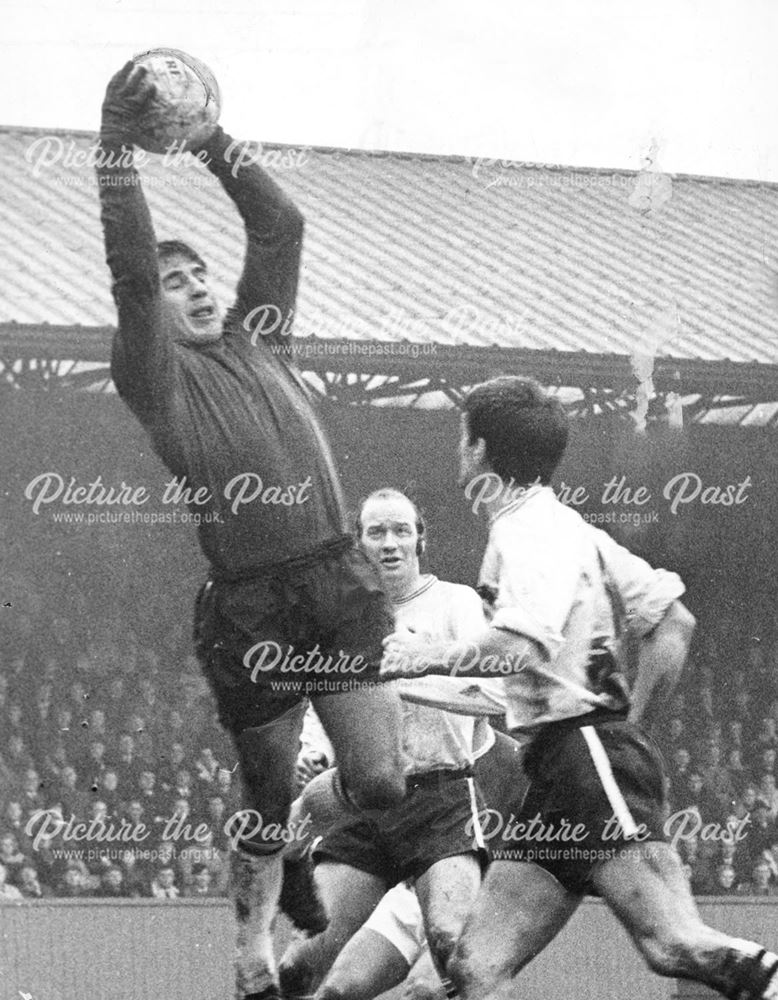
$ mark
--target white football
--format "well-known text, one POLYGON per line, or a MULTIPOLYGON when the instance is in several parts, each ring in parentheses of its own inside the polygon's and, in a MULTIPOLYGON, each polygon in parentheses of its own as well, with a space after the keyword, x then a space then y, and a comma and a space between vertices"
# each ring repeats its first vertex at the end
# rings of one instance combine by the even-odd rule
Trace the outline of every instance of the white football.
POLYGON ((153 153, 177 152, 206 141, 215 129, 221 109, 221 100, 217 81, 209 68, 199 60, 182 51, 168 48, 159 48, 146 51, 134 57, 134 62, 146 69, 150 80, 155 84, 157 96, 141 119, 141 132, 137 141, 143 148, 153 153))

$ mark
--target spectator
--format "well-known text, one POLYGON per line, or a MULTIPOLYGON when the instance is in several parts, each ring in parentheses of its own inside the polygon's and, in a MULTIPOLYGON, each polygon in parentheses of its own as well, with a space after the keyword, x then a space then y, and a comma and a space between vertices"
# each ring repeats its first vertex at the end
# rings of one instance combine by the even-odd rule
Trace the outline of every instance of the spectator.
POLYGON ((43 786, 38 772, 33 766, 24 771, 19 799, 22 806, 23 811, 29 814, 46 806, 46 799, 43 793, 43 786))
POLYGON ((153 771, 146 769, 140 772, 138 783, 138 789, 136 793, 136 797, 143 805, 146 815, 150 817, 156 817, 161 815, 163 811, 163 805, 156 787, 156 776, 153 771))
POLYGON ((747 829, 748 837, 742 843, 751 865, 763 854, 765 850, 769 850, 776 836, 776 827, 767 808, 762 803, 758 801, 751 813, 751 822, 747 829))
POLYGON ((136 735, 136 752, 138 761, 141 769, 152 770, 156 767, 156 753, 153 735, 150 730, 145 729, 136 735))
POLYGON ((182 831, 178 836, 187 838, 188 831, 193 831, 193 818, 191 814, 191 805, 190 800, 184 797, 172 799, 169 810, 165 810, 163 818, 165 822, 165 826, 174 831, 182 831))
POLYGON ((162 708, 157 696, 156 685, 150 677, 142 677, 139 683, 139 696, 136 702, 138 713, 146 722, 144 728, 150 731, 155 735, 160 735, 162 727, 162 708))
POLYGON ((11 832, 4 830, 0 834, 0 862, 5 868, 8 881, 15 884, 18 880, 19 872, 27 860, 21 851, 15 835, 11 832))
POLYGON ((124 875, 121 869, 115 865, 111 865, 102 873, 98 895, 103 898, 127 898, 130 894, 124 882, 124 875))
POLYGON ((197 808, 197 798, 193 786, 191 773, 186 769, 181 768, 176 774, 174 782, 170 792, 171 798, 184 798, 190 801, 193 808, 197 808))
POLYGON ((697 848, 696 856, 692 864, 693 868, 692 885, 695 894, 709 894, 715 891, 716 879, 716 871, 719 853, 717 844, 711 840, 699 839, 697 848))
POLYGON ((699 771, 695 770, 689 773, 686 789, 678 801, 680 808, 696 808, 700 815, 703 823, 716 822, 719 815, 719 807, 716 798, 705 789, 702 775, 699 771))
POLYGON ((210 795, 207 801, 206 807, 205 820, 213 836, 214 847, 220 851, 228 851, 228 835, 225 829, 229 817, 226 812, 224 800, 220 795, 210 795))
POLYGON ((713 894, 720 895, 735 895, 737 891, 736 881, 737 877, 734 867, 727 863, 723 863, 718 866, 716 874, 716 885, 713 894))
POLYGON ((118 775, 115 769, 107 767, 100 777, 96 793, 106 804, 109 815, 118 817, 122 811, 122 804, 120 792, 118 785, 118 775))
POLYGON ((770 815, 771 820, 774 822, 778 816, 778 789, 776 789, 776 781, 775 776, 772 772, 762 773, 758 782, 757 801, 765 805, 770 815))
POLYGON ((67 898, 76 898, 81 897, 87 894, 85 883, 85 876, 78 865, 72 863, 68 863, 64 873, 57 887, 57 895, 67 898))
POLYGON ((775 775, 776 771, 776 749, 773 747, 765 747, 759 752, 755 770, 757 776, 762 774, 769 773, 775 775))
POLYGON ((59 704, 55 710, 55 722, 54 726, 55 734, 55 739, 63 744, 67 751, 69 757, 75 744, 73 725, 73 712, 71 707, 67 704, 59 704))
POLYGON ((172 741, 169 745, 169 750, 158 769, 159 784, 164 791, 170 792, 176 783, 178 773, 183 769, 186 758, 186 753, 183 743, 176 741, 172 741))
POLYGON ((30 818, 24 814, 20 800, 11 798, 7 803, 2 819, 1 828, 14 835, 20 850, 24 854, 29 855, 32 849, 32 844, 26 832, 26 823, 30 818))
POLYGON ((728 779, 736 793, 735 801, 737 802, 744 786, 747 780, 747 771, 742 759, 742 748, 739 746, 730 746, 726 756, 725 766, 728 779))
POLYGON ((121 787, 125 789, 132 789, 136 788, 141 768, 135 756, 135 741, 131 733, 125 732, 118 737, 118 750, 115 761, 115 768, 118 774, 121 787))
POLYGON ((773 878, 778 884, 778 832, 770 845, 763 853, 764 856, 770 866, 773 878))
POLYGON ((100 829, 100 824, 107 827, 110 822, 111 818, 108 811, 108 807, 106 802, 100 799, 95 799, 90 804, 87 816, 87 823, 95 823, 95 829, 100 829))
POLYGON ((36 864, 42 883, 49 887, 55 887, 59 885, 64 874, 66 866, 61 856, 57 857, 58 845, 62 841, 50 834, 42 834, 36 837, 36 852, 35 856, 36 864))
POLYGON ((701 771, 703 779, 703 787, 711 802, 712 809, 711 816, 716 820, 720 819, 731 812, 734 806, 736 798, 735 788, 726 769, 722 766, 720 744, 714 740, 708 742, 705 751, 704 764, 701 771))
POLYGON ((91 740, 106 743, 108 739, 106 716, 105 710, 99 708, 95 708, 90 712, 89 719, 89 733, 91 740))
POLYGON ((194 870, 203 865, 207 867, 211 875, 212 889, 215 895, 225 895, 229 875, 227 854, 221 852, 214 847, 214 841, 212 831, 208 830, 205 835, 187 846, 179 852, 178 864, 183 884, 187 886, 192 884, 194 870))
POLYGON ((691 756, 688 749, 684 746, 677 746, 673 752, 672 761, 669 771, 671 801, 677 806, 688 788, 688 779, 691 762, 691 756))
POLYGON ((0 861, 0 903, 18 901, 23 898, 21 891, 15 886, 8 883, 7 878, 7 869, 0 861))
POLYGON ((778 892, 772 880, 772 875, 770 865, 764 858, 760 858, 753 864, 751 874, 751 881, 742 884, 739 888, 739 892, 744 895, 755 896, 775 896, 778 892))
POLYGON ((201 750, 194 763, 194 769, 195 775, 198 781, 208 786, 212 786, 215 782, 216 776, 220 766, 214 755, 213 751, 210 747, 206 747, 201 750))
POLYGON ((155 816, 147 816, 143 803, 137 799, 132 799, 127 804, 122 817, 132 829, 136 836, 140 836, 142 826, 145 832, 150 836, 156 835, 158 826, 155 816))
POLYGON ((757 789, 755 784, 749 782, 743 786, 740 795, 736 801, 734 809, 734 813, 741 820, 746 816, 750 815, 757 805, 757 789))
POLYGON ((175 884, 175 873, 173 867, 167 865, 159 868, 155 878, 151 881, 150 893, 153 898, 162 899, 177 899, 180 895, 180 891, 175 884))
POLYGON ((186 747, 191 743, 188 733, 188 728, 181 712, 177 709, 172 709, 169 714, 168 721, 166 729, 171 741, 180 743, 186 747))
POLYGON ((78 787, 78 776, 74 767, 67 765, 62 771, 58 788, 55 793, 57 801, 61 803, 63 815, 66 819, 74 815, 77 819, 82 819, 87 815, 89 808, 89 796, 78 787))
POLYGON ((137 855, 133 849, 129 848, 122 853, 119 866, 122 873, 124 887, 129 897, 134 898, 150 895, 150 879, 143 865, 139 864, 137 855))
POLYGON ((85 779, 92 790, 99 785, 102 775, 106 769, 105 755, 106 749, 104 742, 98 739, 90 741, 88 749, 88 759, 85 766, 84 773, 85 779))
POLYGON ((240 797, 238 789, 234 786, 233 779, 233 772, 225 768, 221 768, 217 771, 216 778, 216 786, 213 790, 220 795, 224 802, 228 815, 231 815, 236 812, 241 808, 240 797))
POLYGON ((43 777, 48 787, 56 789, 60 782, 62 771, 69 763, 67 747, 58 734, 51 743, 47 744, 41 759, 42 765, 43 777))
POLYGON ((189 898, 212 898, 217 895, 212 886, 212 876, 210 871, 206 865, 202 864, 194 868, 192 874, 192 884, 185 888, 184 895, 189 898))
POLYGON ((21 893, 24 898, 35 899, 47 898, 52 896, 52 891, 48 886, 42 885, 39 879, 38 873, 34 866, 30 864, 25 864, 20 870, 19 874, 18 887, 21 893))

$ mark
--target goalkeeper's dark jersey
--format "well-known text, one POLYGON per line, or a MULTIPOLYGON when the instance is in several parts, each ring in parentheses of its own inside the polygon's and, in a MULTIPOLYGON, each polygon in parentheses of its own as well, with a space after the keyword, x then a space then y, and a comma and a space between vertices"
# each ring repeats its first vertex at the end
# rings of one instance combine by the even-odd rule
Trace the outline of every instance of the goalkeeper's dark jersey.
POLYGON ((199 346, 175 343, 163 319, 155 234, 135 170, 127 167, 101 167, 100 194, 107 252, 119 317, 112 354, 112 375, 121 396, 149 432, 155 449, 174 475, 186 478, 187 487, 207 487, 209 503, 192 508, 204 514, 199 530, 200 543, 216 574, 239 576, 307 552, 345 532, 344 504, 330 449, 317 420, 308 389, 286 355, 272 352, 273 339, 261 335, 253 340, 242 324, 247 314, 262 305, 274 305, 283 317, 290 316, 296 293, 303 224, 301 214, 265 172, 252 163, 236 169, 226 156, 232 140, 219 128, 207 144, 210 170, 217 176, 243 217, 247 235, 247 250, 236 302, 226 317, 222 340, 199 346), (257 487, 261 477, 262 491, 257 498, 232 509, 242 484, 247 498, 257 487))

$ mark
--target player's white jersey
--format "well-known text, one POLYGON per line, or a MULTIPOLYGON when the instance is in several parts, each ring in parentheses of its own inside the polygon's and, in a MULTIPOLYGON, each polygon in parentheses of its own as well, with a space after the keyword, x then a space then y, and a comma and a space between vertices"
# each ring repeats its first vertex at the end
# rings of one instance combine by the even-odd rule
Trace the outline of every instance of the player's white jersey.
MULTIPOLYGON (((491 734, 485 720, 477 724, 474 715, 484 715, 486 704, 491 703, 493 715, 504 711, 505 700, 501 682, 448 677, 404 678, 397 682, 403 701, 403 748, 409 760, 406 770, 410 773, 440 768, 459 768, 472 764, 474 747, 482 750, 485 739, 491 734), (441 709, 441 705, 456 706, 457 713, 471 711, 473 715, 457 714, 441 709)), ((471 587, 438 580, 434 575, 424 575, 414 593, 394 603, 397 628, 410 627, 421 639, 449 642, 465 640, 483 633, 486 625, 480 598, 471 587)))
POLYGON ((613 602, 608 590, 608 581, 623 605, 626 627, 643 636, 661 620, 672 602, 683 594, 684 586, 677 574, 655 569, 612 540, 608 535, 586 523, 577 512, 560 503, 548 487, 534 486, 500 510, 493 518, 479 582, 497 594, 491 626, 512 631, 537 642, 546 658, 539 666, 528 660, 524 668, 505 679, 508 724, 511 730, 530 731, 549 722, 579 715, 596 708, 620 709, 627 707, 626 686, 616 672, 598 677, 591 654, 594 645, 616 648, 618 635, 613 602))

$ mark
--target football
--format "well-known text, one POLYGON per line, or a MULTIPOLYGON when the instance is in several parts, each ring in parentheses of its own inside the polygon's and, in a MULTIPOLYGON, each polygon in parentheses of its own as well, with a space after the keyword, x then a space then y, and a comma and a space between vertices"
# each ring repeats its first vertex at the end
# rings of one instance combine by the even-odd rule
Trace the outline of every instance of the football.
POLYGON ((137 141, 143 148, 153 153, 178 152, 207 140, 217 124, 221 108, 221 102, 218 84, 211 70, 199 60, 182 51, 168 48, 155 48, 135 56, 133 61, 147 70, 148 77, 156 89, 156 96, 141 119, 141 131, 137 141))

